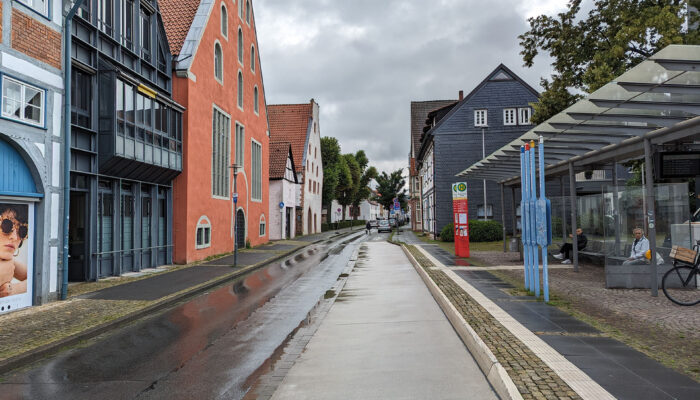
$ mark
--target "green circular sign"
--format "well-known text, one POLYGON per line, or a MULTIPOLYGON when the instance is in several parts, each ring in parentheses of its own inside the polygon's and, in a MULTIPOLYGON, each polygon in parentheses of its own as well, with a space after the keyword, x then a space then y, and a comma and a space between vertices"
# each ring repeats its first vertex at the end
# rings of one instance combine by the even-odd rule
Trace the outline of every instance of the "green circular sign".
POLYGON ((465 191, 466 189, 466 185, 465 183, 461 183, 457 185, 457 189, 460 191, 465 191))

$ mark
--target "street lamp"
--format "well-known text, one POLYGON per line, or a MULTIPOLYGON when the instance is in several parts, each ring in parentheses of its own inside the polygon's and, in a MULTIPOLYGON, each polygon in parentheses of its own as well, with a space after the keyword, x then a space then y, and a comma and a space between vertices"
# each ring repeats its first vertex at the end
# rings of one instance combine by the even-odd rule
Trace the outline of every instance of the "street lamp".
POLYGON ((237 265, 237 251, 238 247, 237 232, 237 211, 236 207, 238 198, 237 187, 237 175, 240 170, 242 166, 234 163, 228 168, 231 168, 233 176, 233 189, 232 193, 233 213, 233 228, 234 232, 233 236, 234 242, 234 267, 238 266, 237 265))
MULTIPOLYGON (((484 204, 483 206, 484 220, 487 220, 487 188, 486 181, 487 180, 483 179, 483 200, 484 204)), ((481 131, 482 137, 482 160, 485 159, 485 128, 488 128, 486 127, 482 127, 481 131)))

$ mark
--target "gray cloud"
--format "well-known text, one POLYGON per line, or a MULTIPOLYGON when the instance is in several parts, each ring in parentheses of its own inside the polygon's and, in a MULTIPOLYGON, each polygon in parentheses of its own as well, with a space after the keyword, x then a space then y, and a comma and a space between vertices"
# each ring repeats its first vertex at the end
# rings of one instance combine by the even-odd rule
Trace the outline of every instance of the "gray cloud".
POLYGON ((527 30, 526 12, 532 13, 533 7, 554 7, 551 0, 501 0, 481 1, 457 0, 345 1, 323 0, 258 0, 254 5, 267 104, 302 103, 314 97, 321 107, 321 135, 338 137, 343 152, 366 151, 373 166, 388 171, 406 166, 409 149, 410 119, 410 101, 456 99, 459 90, 470 91, 499 63, 504 63, 537 89, 540 76, 549 75, 549 61, 542 59, 531 69, 523 68, 517 36, 527 30))

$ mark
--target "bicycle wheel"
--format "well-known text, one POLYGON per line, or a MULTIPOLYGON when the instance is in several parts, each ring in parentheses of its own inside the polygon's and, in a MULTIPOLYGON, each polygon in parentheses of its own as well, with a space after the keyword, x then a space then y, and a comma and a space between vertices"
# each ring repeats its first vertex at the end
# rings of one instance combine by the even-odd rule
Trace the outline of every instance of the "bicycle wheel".
POLYGON ((662 289, 667 298, 678 305, 687 306, 691 306, 700 303, 700 290, 698 287, 698 270, 688 266, 677 266, 666 272, 662 280, 662 289))

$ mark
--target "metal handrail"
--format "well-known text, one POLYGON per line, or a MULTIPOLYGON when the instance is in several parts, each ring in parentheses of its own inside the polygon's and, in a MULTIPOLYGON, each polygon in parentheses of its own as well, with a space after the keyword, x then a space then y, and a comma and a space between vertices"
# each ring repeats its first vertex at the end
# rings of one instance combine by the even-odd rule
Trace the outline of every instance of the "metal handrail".
POLYGON ((129 252, 148 250, 157 249, 168 247, 172 247, 175 245, 171 244, 167 244, 169 245, 165 245, 149 247, 136 248, 127 250, 117 250, 105 252, 100 252, 92 253, 92 255, 96 255, 98 256, 107 254, 111 254, 129 252))

